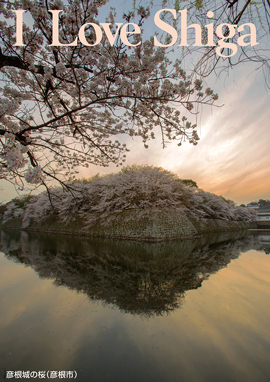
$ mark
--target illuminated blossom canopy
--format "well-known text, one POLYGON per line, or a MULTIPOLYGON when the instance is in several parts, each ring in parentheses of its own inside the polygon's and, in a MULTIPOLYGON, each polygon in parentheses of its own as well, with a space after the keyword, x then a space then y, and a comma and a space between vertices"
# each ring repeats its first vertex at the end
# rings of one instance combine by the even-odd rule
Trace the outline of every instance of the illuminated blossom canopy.
MULTIPOLYGON (((140 45, 133 47, 126 46, 118 36, 112 47, 105 36, 98 45, 87 46, 79 42, 76 46, 50 46, 52 39, 52 13, 48 10, 63 10, 59 15, 59 37, 62 44, 69 44, 73 42, 81 26, 87 23, 99 24, 98 15, 100 8, 106 4, 106 0, 71 0, 63 4, 60 0, 51 2, 23 0, 0 2, 1 21, 0 64, 2 87, 0 95, 0 178, 10 181, 22 189, 25 181, 33 185, 47 185, 50 180, 59 180, 64 186, 74 175, 78 166, 100 165, 107 166, 112 163, 120 166, 125 160, 128 149, 124 141, 124 136, 140 136, 146 149, 149 140, 154 139, 157 132, 161 133, 163 148, 170 140, 175 140, 179 146, 184 141, 196 145, 199 139, 196 129, 196 125, 187 120, 181 111, 187 111, 192 114, 197 104, 213 104, 218 97, 210 88, 203 89, 202 80, 188 76, 181 67, 180 61, 170 62, 166 50, 155 46, 153 37, 147 40, 135 34, 128 38, 134 45, 142 41, 140 45), (15 10, 25 9, 23 30, 25 46, 16 46, 15 10)), ((135 22, 140 28, 149 15, 148 8, 138 7, 136 11, 123 15, 123 23, 135 22)), ((85 34, 88 44, 94 44, 96 36, 93 27, 85 27, 85 34)), ((111 9, 105 22, 111 23, 111 33, 115 33, 115 10, 111 9)))
POLYGON ((14 200, 6 204, 3 216, 3 223, 18 217, 22 217, 22 228, 28 228, 36 222, 44 221, 52 216, 56 217, 63 225, 79 221, 81 231, 88 232, 89 228, 99 222, 103 225, 112 225, 122 211, 134 211, 122 218, 126 222, 145 218, 150 219, 154 212, 171 211, 183 213, 190 219, 218 219, 240 221, 256 221, 256 212, 249 208, 236 206, 233 202, 222 197, 202 190, 189 182, 189 187, 176 175, 162 168, 150 166, 134 166, 124 167, 119 173, 102 176, 95 176, 89 179, 77 180, 70 185, 71 190, 60 187, 55 187, 36 195, 14 200))

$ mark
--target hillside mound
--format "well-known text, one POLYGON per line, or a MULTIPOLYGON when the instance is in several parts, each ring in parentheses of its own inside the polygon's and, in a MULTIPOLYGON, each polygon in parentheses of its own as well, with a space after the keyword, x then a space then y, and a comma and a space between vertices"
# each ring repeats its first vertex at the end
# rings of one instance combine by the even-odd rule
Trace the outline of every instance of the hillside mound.
POLYGON ((194 181, 188 180, 182 180, 175 174, 162 168, 149 166, 133 166, 124 168, 118 173, 101 176, 97 175, 89 179, 78 180, 64 188, 52 188, 47 192, 43 192, 38 195, 19 200, 17 199, 7 204, 3 217, 4 226, 8 221, 20 218, 22 228, 28 228, 44 222, 56 222, 64 227, 72 227, 72 223, 84 233, 94 227, 108 227, 120 222, 123 227, 128 222, 143 220, 146 225, 148 220, 153 222, 153 215, 158 216, 162 221, 162 213, 166 213, 166 219, 174 221, 176 216, 182 216, 182 220, 185 220, 184 216, 193 221, 208 219, 251 222, 255 220, 255 213, 249 209, 237 206, 232 202, 220 196, 199 189, 194 181))

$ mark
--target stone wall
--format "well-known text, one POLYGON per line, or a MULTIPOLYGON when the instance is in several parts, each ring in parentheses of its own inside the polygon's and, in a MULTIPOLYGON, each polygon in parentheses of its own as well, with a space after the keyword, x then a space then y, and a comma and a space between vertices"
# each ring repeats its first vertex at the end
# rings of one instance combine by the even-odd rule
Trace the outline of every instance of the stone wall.
MULTIPOLYGON (((234 231, 257 227, 256 223, 241 222, 213 219, 204 219, 202 220, 190 219, 183 213, 174 210, 154 211, 148 211, 148 216, 142 216, 142 211, 138 210, 126 210, 119 213, 112 213, 107 221, 100 221, 90 227, 86 228, 84 223, 81 219, 77 218, 72 222, 65 225, 59 222, 57 216, 52 216, 42 221, 34 222, 25 230, 78 235, 127 239, 142 241, 161 241, 195 237, 216 232, 223 232, 234 231)), ((5 228, 21 229, 20 223, 17 218, 5 224, 5 228)))
POLYGON ((112 237, 133 239, 149 241, 168 240, 187 237, 193 237, 197 235, 197 231, 185 214, 174 211, 154 211, 147 217, 140 217, 140 211, 132 210, 122 211, 117 217, 115 217, 110 225, 103 222, 100 222, 88 230, 88 234, 96 236, 112 237))

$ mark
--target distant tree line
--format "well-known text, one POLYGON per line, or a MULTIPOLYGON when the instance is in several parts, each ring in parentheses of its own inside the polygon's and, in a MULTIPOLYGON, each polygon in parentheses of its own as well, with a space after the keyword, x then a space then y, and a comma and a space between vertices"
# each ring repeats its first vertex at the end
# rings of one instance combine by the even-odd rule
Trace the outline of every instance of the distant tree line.
MULTIPOLYGON (((264 208, 262 207, 266 208, 270 208, 270 200, 266 199, 267 200, 263 199, 259 199, 259 201, 258 202, 254 202, 254 201, 247 204, 249 204, 253 205, 257 204, 260 206, 258 207, 264 208)), ((239 206, 246 207, 246 205, 244 204, 242 204, 239 206)))

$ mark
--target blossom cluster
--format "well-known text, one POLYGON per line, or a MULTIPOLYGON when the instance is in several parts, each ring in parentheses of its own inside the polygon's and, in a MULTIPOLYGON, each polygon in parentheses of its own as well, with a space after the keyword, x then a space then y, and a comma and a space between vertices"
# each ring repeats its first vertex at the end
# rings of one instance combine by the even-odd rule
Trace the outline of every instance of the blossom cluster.
POLYGON ((9 133, 5 133, 4 138, 5 139, 4 144, 2 151, 0 151, 0 157, 2 161, 4 161, 7 170, 15 171, 19 169, 24 167, 27 162, 24 156, 25 152, 25 148, 15 141, 15 136, 9 133))
POLYGON ((37 167, 28 167, 28 169, 25 175, 25 180, 30 184, 38 184, 42 182, 44 178, 44 175, 40 166, 35 166, 37 167))

